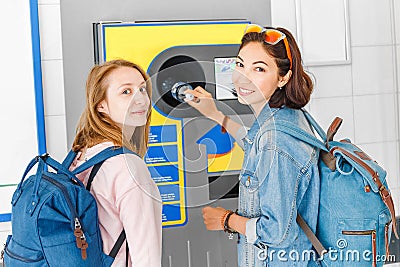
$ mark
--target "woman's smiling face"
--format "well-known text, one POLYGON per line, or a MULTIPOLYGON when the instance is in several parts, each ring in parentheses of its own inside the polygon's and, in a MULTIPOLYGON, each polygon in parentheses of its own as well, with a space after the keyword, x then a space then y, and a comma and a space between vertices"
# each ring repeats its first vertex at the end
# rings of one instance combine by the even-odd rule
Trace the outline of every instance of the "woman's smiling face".
POLYGON ((99 111, 108 114, 111 119, 120 126, 124 126, 135 127, 145 125, 147 120, 148 111, 150 107, 150 100, 146 88, 146 83, 143 77, 139 71, 133 68, 127 67, 120 67, 112 71, 108 78, 107 98, 101 102, 99 106, 99 111))
POLYGON ((259 114, 263 107, 269 100, 275 91, 280 85, 280 77, 278 74, 278 67, 275 61, 275 59, 268 54, 260 43, 256 42, 250 42, 243 47, 239 52, 235 69, 232 79, 233 82, 238 95, 238 99, 240 103, 249 105, 252 107, 256 114, 259 114))

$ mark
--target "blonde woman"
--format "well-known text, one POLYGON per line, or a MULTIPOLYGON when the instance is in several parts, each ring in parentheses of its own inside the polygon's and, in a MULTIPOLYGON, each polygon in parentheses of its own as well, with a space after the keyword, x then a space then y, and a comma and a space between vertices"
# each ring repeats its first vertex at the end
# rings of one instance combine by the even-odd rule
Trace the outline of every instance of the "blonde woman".
MULTIPOLYGON (((70 169, 75 168, 104 149, 113 146, 126 148, 138 154, 124 154, 112 157, 104 162, 97 173, 91 187, 91 191, 97 201, 99 221, 103 244, 103 249, 108 255, 119 236, 124 228, 126 235, 126 240, 116 256, 112 266, 161 267, 162 218, 161 217, 162 205, 158 188, 150 176, 149 172, 142 158, 146 152, 148 140, 151 106, 151 86, 149 78, 142 68, 131 62, 124 60, 113 60, 92 68, 88 76, 86 87, 86 106, 77 128, 77 134, 73 143, 73 150, 78 153, 70 169), (125 247, 127 242, 129 250, 125 247)), ((91 169, 79 174, 78 177, 86 186, 91 169)))

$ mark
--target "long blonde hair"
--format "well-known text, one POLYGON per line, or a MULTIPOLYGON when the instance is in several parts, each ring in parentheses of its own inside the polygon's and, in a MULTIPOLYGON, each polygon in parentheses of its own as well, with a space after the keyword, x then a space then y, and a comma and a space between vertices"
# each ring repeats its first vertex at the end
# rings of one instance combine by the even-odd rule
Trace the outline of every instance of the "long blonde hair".
POLYGON ((141 74, 146 82, 146 89, 150 100, 152 93, 151 83, 149 77, 141 67, 136 64, 125 60, 119 59, 106 62, 100 65, 94 66, 88 75, 86 86, 86 106, 80 118, 76 131, 76 135, 73 143, 72 150, 77 151, 91 147, 102 142, 109 141, 113 142, 116 146, 128 148, 143 157, 147 150, 149 130, 151 114, 151 106, 149 109, 147 121, 144 126, 136 127, 133 137, 129 140, 124 139, 121 127, 116 124, 108 115, 98 111, 98 107, 99 103, 106 99, 106 94, 108 86, 108 78, 110 74, 114 70, 121 67, 129 67, 138 70, 141 74))

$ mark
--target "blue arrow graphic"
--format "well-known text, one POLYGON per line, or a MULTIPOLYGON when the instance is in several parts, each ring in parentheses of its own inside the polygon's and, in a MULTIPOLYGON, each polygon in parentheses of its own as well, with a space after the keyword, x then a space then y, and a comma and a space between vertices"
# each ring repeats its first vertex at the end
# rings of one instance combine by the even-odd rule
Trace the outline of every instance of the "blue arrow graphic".
POLYGON ((217 125, 196 141, 197 144, 201 144, 206 145, 206 151, 208 155, 212 154, 217 155, 221 155, 229 153, 233 148, 234 146, 234 139, 227 133, 222 133, 221 130, 221 125, 217 125))

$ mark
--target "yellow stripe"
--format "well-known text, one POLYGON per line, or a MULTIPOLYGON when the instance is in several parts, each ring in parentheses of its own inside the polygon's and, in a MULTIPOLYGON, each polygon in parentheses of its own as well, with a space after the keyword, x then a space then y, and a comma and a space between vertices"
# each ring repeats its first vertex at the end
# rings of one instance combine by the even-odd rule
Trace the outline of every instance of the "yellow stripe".
POLYGON ((147 164, 148 167, 165 166, 170 165, 178 165, 178 162, 165 162, 163 163, 157 163, 151 164, 147 164))
POLYGON ((180 184, 180 182, 178 181, 176 182, 169 182, 157 183, 157 186, 169 185, 173 185, 180 184))

